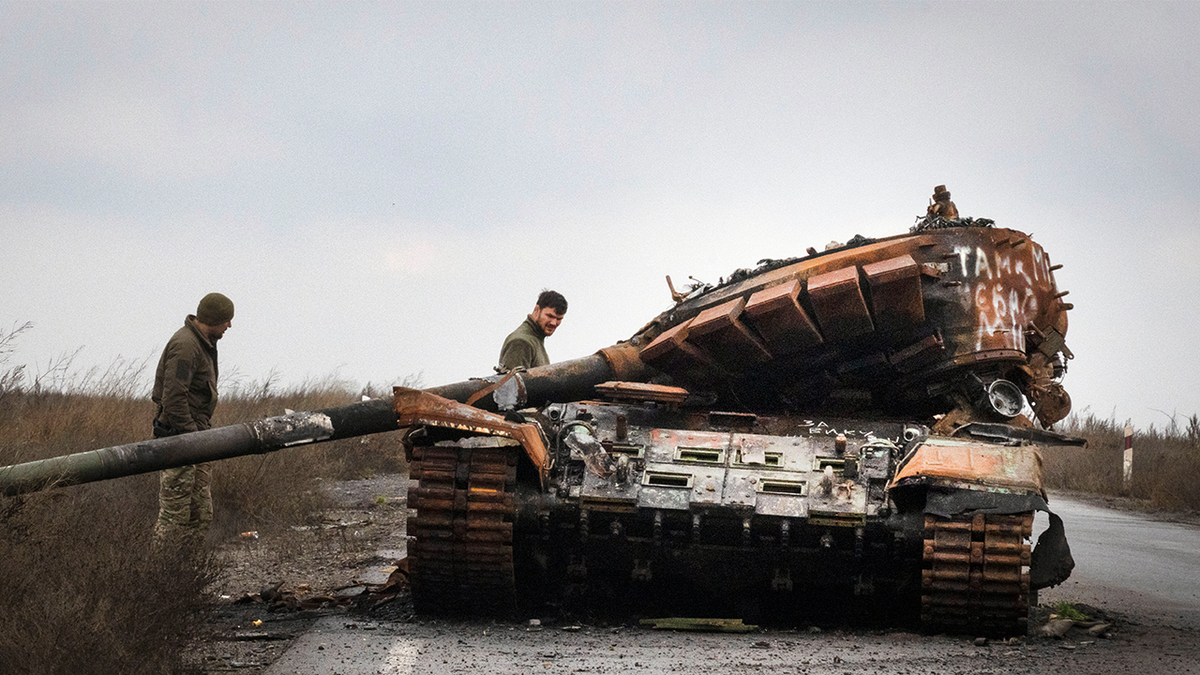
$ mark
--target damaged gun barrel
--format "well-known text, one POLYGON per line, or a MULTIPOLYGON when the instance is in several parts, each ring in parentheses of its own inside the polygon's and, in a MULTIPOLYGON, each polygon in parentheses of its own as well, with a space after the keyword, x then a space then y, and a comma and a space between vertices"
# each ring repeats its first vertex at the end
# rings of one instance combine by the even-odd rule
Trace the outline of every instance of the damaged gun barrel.
MULTIPOLYGON (((348 405, 310 412, 297 412, 250 422, 28 462, 0 468, 0 494, 12 495, 150 472, 175 467, 253 454, 261 454, 297 445, 329 441, 396 430, 397 422, 391 396, 348 405)), ((512 403, 521 406, 586 396, 594 385, 611 379, 618 374, 630 375, 630 367, 620 368, 618 360, 628 352, 634 356, 623 361, 636 362, 636 348, 619 344, 590 356, 532 369, 512 379, 512 403)), ((430 388, 430 393, 461 402, 504 377, 471 380, 430 388)), ((497 410, 496 397, 489 396, 479 400, 476 407, 497 410)))
POLYGON ((542 366, 519 372, 506 383, 504 375, 495 376, 428 388, 424 391, 452 400, 464 402, 489 386, 500 384, 494 392, 473 404, 477 407, 492 411, 503 408, 537 407, 550 402, 578 400, 592 396, 596 385, 612 380, 643 381, 650 371, 639 358, 637 347, 629 343, 621 343, 600 350, 589 356, 542 366))
POLYGON ((0 493, 8 496, 45 489, 109 479, 251 454, 261 454, 297 445, 342 439, 397 429, 390 397, 312 412, 299 412, 233 425, 34 461, 0 468, 0 493))

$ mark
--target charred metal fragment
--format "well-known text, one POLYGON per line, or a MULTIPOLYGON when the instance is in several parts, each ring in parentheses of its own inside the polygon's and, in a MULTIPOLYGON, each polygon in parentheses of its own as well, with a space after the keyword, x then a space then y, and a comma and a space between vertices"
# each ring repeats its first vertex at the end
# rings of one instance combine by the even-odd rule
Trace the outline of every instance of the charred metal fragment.
POLYGON ((1030 567, 1030 583, 1033 590, 1057 586, 1068 578, 1075 565, 1065 535, 1065 530, 1061 518, 1054 513, 1048 512, 1049 526, 1040 536, 1036 545, 1033 549, 1030 567))
POLYGON ((1043 495, 1035 493, 1001 490, 996 491, 966 490, 950 485, 929 485, 926 492, 924 513, 950 519, 962 517, 972 517, 977 513, 1005 515, 1036 511, 1050 511, 1043 495))

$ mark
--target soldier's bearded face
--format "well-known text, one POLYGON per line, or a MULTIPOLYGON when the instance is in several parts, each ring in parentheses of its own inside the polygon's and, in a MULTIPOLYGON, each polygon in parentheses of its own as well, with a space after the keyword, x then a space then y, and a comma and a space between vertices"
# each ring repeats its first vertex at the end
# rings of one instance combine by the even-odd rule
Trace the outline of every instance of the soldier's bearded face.
POLYGON ((231 327, 231 320, 216 326, 201 323, 208 338, 214 342, 222 338, 226 330, 231 327))
POLYGON ((534 322, 540 327, 546 336, 552 335, 564 318, 564 314, 560 314, 553 308, 543 308, 536 306, 533 316, 534 322))

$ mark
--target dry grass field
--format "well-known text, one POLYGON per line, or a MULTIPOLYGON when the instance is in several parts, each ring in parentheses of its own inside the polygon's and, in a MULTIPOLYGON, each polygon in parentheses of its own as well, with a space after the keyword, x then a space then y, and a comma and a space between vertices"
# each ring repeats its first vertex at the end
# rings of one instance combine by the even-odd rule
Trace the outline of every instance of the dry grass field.
POLYGON ((1125 485, 1123 472, 1124 424, 1112 419, 1100 419, 1093 415, 1073 415, 1057 426, 1056 431, 1088 439, 1086 448, 1056 448, 1043 454, 1047 488, 1077 491, 1107 496, 1121 496, 1144 500, 1149 507, 1164 510, 1200 510, 1200 416, 1194 415, 1182 419, 1174 418, 1163 428, 1136 429, 1132 441, 1134 451, 1131 481, 1125 485))
MULTIPOLYGON (((211 598, 204 590, 223 572, 214 547, 206 548, 198 560, 175 550, 152 554, 151 535, 157 512, 157 473, 0 499, 0 673, 140 674, 183 673, 183 647, 199 636, 211 598)), ((69 357, 35 377, 7 363, 14 332, 0 336, 0 466, 149 439, 154 408, 147 394, 148 365, 120 363, 104 372, 72 373, 69 357)), ((220 542, 250 529, 270 534, 300 523, 328 506, 324 493, 315 486, 318 479, 346 479, 408 470, 397 440, 387 434, 222 461, 216 468, 213 489, 215 517, 209 541, 220 542)), ((311 410, 357 402, 362 395, 333 381, 312 383, 290 390, 276 390, 271 382, 230 387, 235 393, 223 395, 213 424, 220 426, 284 413, 284 409, 311 410)))
MULTIPOLYGON (((0 661, 4 673, 142 674, 186 672, 179 656, 202 628, 207 588, 222 574, 221 563, 211 546, 197 560, 177 553, 152 555, 150 537, 157 510, 157 475, 151 474, 0 500, 0 661)), ((0 333, 0 466, 148 439, 153 408, 145 390, 150 364, 118 363, 104 372, 71 373, 69 356, 36 376, 9 364, 13 342, 25 328, 0 333)), ((216 468, 214 483, 215 522, 209 540, 224 541, 242 531, 279 532, 303 523, 328 506, 317 480, 344 479, 407 471, 397 440, 386 434, 223 461, 216 468)), ((1133 441, 1137 453, 1131 486, 1122 481, 1123 424, 1090 416, 1067 419, 1059 431, 1088 438, 1089 447, 1056 449, 1044 455, 1048 488, 1135 497, 1161 509, 1200 509, 1200 422, 1195 415, 1161 429, 1140 430, 1133 441)), ((333 379, 282 390, 269 381, 224 386, 215 426, 282 414, 285 409, 312 410, 356 402, 362 394, 333 379)))

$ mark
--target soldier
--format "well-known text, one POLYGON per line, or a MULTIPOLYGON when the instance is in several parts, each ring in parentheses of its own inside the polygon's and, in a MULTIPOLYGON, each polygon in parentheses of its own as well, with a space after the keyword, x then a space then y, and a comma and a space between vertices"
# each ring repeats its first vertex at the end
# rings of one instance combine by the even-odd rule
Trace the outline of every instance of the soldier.
POLYGON ((563 319, 567 310, 567 302, 563 295, 555 291, 543 290, 539 295, 533 311, 520 326, 506 337, 502 347, 497 368, 497 372, 506 372, 519 367, 530 368, 549 364, 550 360, 544 346, 544 339, 553 334, 563 319))
MULTIPOLYGON (((218 363, 216 343, 231 325, 235 307, 229 298, 219 293, 209 293, 201 299, 195 315, 186 316, 184 325, 168 341, 157 367, 152 399, 158 408, 153 423, 153 431, 156 438, 209 429, 217 400, 218 363)), ((202 543, 213 514, 210 489, 211 469, 210 462, 163 470, 160 477, 160 510, 155 529, 155 543, 177 542, 192 546, 202 543)))

